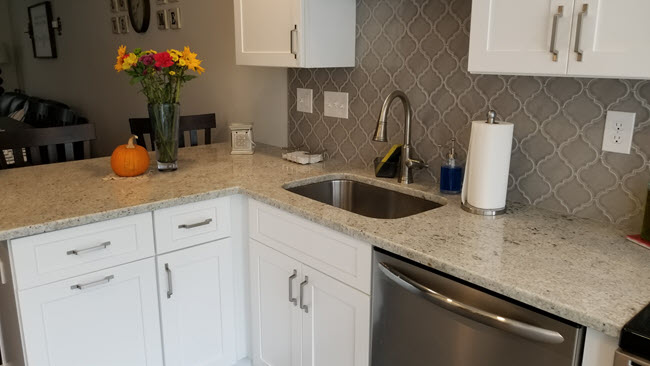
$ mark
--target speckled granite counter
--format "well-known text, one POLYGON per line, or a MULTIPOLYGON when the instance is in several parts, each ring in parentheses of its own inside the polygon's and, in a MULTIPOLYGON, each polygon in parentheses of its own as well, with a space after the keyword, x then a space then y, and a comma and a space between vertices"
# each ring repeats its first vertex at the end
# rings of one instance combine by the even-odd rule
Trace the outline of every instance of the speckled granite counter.
POLYGON ((623 234, 612 226, 557 214, 527 206, 512 205, 507 215, 492 219, 469 214, 461 210, 457 197, 440 197, 434 189, 416 184, 406 187, 398 186, 395 179, 376 179, 370 170, 350 167, 331 162, 308 166, 301 166, 281 160, 279 149, 261 147, 253 156, 231 156, 225 144, 181 149, 178 171, 171 173, 154 173, 129 180, 104 180, 111 173, 108 158, 0 171, 0 241, 226 195, 241 193, 478 285, 615 337, 626 322, 650 301, 650 252, 626 241, 623 234), (303 180, 312 181, 348 176, 448 204, 438 209, 398 220, 379 220, 356 215, 291 193, 283 189, 284 185, 303 180))

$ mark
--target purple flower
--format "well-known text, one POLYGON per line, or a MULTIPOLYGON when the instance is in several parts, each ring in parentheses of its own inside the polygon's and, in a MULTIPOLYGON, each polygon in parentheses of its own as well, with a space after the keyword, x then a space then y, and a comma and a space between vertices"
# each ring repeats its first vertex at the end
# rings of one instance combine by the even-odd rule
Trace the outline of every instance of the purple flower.
POLYGON ((140 57, 140 62, 141 62, 146 66, 150 66, 154 64, 155 64, 155 60, 153 56, 154 55, 145 55, 140 57))

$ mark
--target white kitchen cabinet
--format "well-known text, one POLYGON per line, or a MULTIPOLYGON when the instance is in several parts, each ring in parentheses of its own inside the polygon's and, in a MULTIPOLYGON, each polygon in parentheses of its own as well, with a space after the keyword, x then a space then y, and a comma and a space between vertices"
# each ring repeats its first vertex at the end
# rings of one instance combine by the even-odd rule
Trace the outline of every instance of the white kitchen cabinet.
POLYGON ((568 74, 575 76, 595 77, 602 76, 625 78, 650 78, 650 23, 648 19, 650 12, 650 1, 644 0, 576 0, 575 4, 572 43, 573 47, 569 63, 568 74), (582 22, 577 20, 582 17, 582 22))
POLYGON ((303 265, 301 278, 304 282, 303 306, 302 341, 302 366, 319 366, 326 365, 349 366, 368 366, 369 360, 370 328, 369 324, 370 314, 370 300, 369 296, 307 266, 303 265))
POLYGON ((24 337, 24 344, 27 364, 42 366, 52 365, 81 366, 111 366, 117 364, 127 366, 159 366, 163 364, 161 347, 155 264, 152 258, 135 262, 19 292, 20 312, 24 337))
POLYGON ((301 263, 270 248, 251 240, 250 245, 251 306, 252 314, 252 341, 254 366, 300 366, 301 332, 301 312, 297 310, 298 287, 301 263))
POLYGON ((251 239, 250 246, 252 317, 253 332, 253 365, 276 366, 310 365, 367 366, 369 361, 370 303, 369 296, 281 253, 251 239))
POLYGON ((236 346, 235 342, 234 299, 232 261, 232 244, 230 238, 158 256, 159 297, 160 303, 164 353, 166 365, 183 366, 231 366, 235 361, 236 346))
POLYGON ((650 23, 645 20, 650 12, 650 2, 643 0, 531 0, 527 1, 509 0, 473 0, 468 68, 473 73, 622 78, 650 78, 650 68, 646 65, 650 55, 650 23))
POLYGON ((300 68, 345 67, 353 67, 355 63, 356 11, 356 2, 352 0, 234 0, 236 60, 238 65, 270 66, 300 68))
POLYGON ((472 6, 471 30, 469 60, 469 71, 473 73, 560 75, 566 74, 569 54, 571 26, 571 15, 573 11, 573 0, 498 0, 492 1, 474 0, 472 6), (550 52, 555 34, 555 53, 550 52))

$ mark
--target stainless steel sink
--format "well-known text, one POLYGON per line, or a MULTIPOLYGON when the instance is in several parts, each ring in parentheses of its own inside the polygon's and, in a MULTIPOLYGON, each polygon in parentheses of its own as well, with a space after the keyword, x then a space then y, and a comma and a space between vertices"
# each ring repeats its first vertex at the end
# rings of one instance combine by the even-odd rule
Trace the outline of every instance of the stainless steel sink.
POLYGON ((391 190, 347 179, 336 179, 285 188, 289 191, 320 202, 371 218, 388 219, 394 219, 401 218, 441 207, 439 203, 391 190))

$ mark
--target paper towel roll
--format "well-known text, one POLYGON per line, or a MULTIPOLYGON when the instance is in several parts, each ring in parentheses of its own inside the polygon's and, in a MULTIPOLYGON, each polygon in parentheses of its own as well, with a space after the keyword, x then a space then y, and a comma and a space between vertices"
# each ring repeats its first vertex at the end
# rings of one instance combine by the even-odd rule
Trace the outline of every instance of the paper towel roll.
POLYGON ((484 121, 474 121, 472 124, 471 133, 461 198, 462 202, 477 208, 488 210, 496 210, 505 208, 514 125, 510 123, 502 122, 491 124, 484 121))

